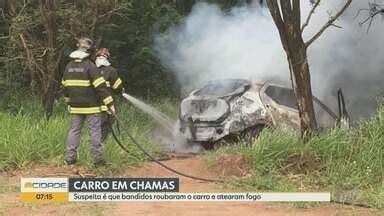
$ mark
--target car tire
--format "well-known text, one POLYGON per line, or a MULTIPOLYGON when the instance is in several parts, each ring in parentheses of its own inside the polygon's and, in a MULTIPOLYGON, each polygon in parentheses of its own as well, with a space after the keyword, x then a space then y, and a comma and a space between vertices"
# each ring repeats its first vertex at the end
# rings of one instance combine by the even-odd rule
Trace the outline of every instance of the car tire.
POLYGON ((205 149, 203 150, 211 150, 215 148, 215 142, 211 142, 207 141, 208 142, 202 142, 198 143, 205 149))
POLYGON ((240 137, 244 142, 244 144, 248 147, 252 147, 252 145, 254 142, 254 140, 258 138, 261 132, 266 126, 261 124, 247 128, 244 132, 243 131, 240 137))

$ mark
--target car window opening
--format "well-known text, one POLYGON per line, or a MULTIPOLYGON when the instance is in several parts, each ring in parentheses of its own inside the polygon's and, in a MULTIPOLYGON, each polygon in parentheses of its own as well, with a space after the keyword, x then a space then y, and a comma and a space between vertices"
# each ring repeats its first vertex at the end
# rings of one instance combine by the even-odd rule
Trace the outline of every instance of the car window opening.
POLYGON ((265 93, 270 97, 277 103, 284 106, 294 109, 298 110, 294 93, 292 89, 289 89, 271 85, 266 89, 265 93))

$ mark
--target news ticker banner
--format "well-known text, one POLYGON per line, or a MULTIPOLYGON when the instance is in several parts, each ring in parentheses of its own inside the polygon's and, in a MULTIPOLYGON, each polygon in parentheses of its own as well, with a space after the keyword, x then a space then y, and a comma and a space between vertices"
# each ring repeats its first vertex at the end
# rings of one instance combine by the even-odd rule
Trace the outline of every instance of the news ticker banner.
POLYGON ((83 202, 118 201, 214 201, 241 201, 252 202, 256 201, 271 202, 329 202, 331 197, 330 193, 262 193, 250 192, 228 193, 183 193, 179 192, 179 178, 21 178, 21 200, 25 202, 83 202))

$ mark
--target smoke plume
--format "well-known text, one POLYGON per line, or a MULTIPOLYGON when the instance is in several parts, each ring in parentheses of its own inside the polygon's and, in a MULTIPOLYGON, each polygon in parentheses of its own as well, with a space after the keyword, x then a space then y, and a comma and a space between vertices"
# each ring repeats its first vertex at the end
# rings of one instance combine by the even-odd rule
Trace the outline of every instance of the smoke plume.
MULTIPOLYGON (((286 56, 282 48, 279 35, 267 8, 255 2, 251 4, 233 8, 229 11, 222 11, 218 6, 205 3, 196 3, 191 12, 179 25, 171 27, 166 33, 157 35, 155 39, 155 49, 162 63, 174 73, 185 92, 202 85, 208 80, 226 78, 239 78, 265 80, 290 85, 290 81, 286 56)), ((381 46, 381 41, 384 36, 384 24, 378 16, 367 34, 366 26, 360 27, 358 22, 368 14, 362 14, 356 18, 357 11, 362 8, 368 8, 368 1, 354 1, 336 24, 342 28, 330 27, 308 50, 313 92, 333 108, 336 104, 335 96, 337 88, 341 87, 344 91, 348 108, 352 117, 356 119, 368 116, 374 112, 377 98, 384 95, 384 70, 381 62, 384 60, 384 50, 381 46)), ((345 1, 325 0, 318 8, 304 34, 306 41, 329 19, 330 14, 335 13, 341 8, 345 1)), ((305 19, 311 7, 310 1, 302 0, 302 20, 305 19)))

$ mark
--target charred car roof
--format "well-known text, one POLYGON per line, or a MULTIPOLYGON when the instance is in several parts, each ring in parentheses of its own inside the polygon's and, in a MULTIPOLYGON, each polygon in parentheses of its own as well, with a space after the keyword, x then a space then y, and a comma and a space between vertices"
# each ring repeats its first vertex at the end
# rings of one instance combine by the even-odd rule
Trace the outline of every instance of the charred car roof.
POLYGON ((234 94, 238 94, 242 93, 246 90, 251 86, 251 82, 249 80, 241 79, 220 79, 218 80, 214 80, 210 81, 205 85, 201 88, 196 91, 195 90, 192 94, 196 96, 203 96, 220 97, 224 97, 229 96, 234 94))

